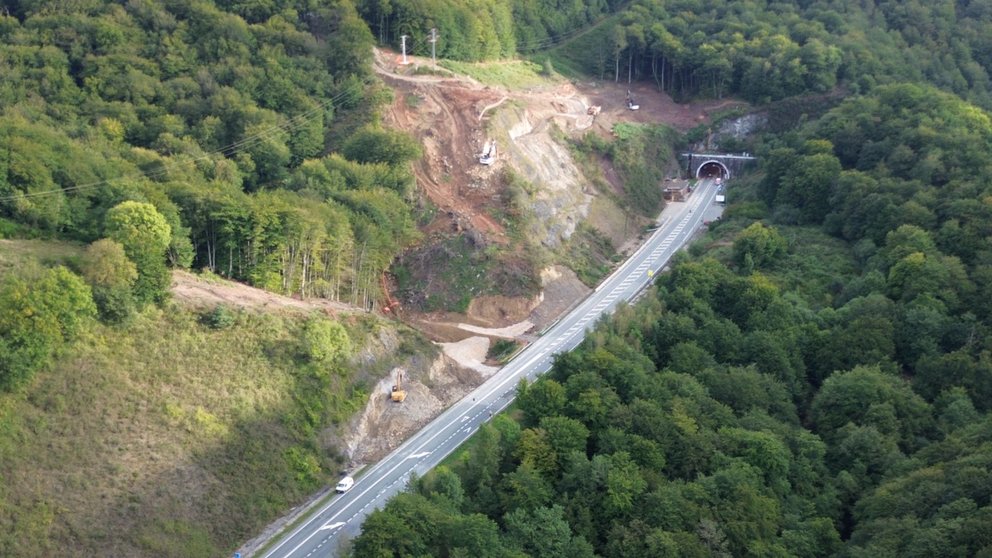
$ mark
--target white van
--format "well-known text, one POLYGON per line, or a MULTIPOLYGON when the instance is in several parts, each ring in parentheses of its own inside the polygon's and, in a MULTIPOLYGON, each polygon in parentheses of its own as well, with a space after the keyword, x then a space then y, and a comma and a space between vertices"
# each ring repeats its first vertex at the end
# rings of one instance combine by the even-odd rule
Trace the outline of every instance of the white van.
POLYGON ((337 493, 342 493, 346 492, 351 489, 354 484, 354 480, 351 476, 347 476, 340 480, 335 489, 337 493))

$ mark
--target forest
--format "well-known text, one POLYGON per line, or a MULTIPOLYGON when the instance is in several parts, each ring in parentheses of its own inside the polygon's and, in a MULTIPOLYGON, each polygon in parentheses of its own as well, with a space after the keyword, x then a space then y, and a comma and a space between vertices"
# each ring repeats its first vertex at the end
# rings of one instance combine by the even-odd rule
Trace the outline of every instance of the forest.
MULTIPOLYGON (((119 272, 116 276, 88 275, 100 316, 118 324, 144 304, 162 301, 169 282, 168 267, 203 269, 279 293, 324 297, 370 307, 381 297, 380 276, 399 252, 417 238, 412 212, 413 177, 408 165, 421 151, 409 137, 380 127, 376 113, 391 95, 371 79, 371 33, 349 1, 230 6, 195 0, 162 2, 136 0, 124 3, 94 1, 65 4, 19 1, 0 15, 0 235, 13 237, 46 238, 92 243, 91 264, 119 272)), ((5 333, 0 359, 4 386, 42 364, 47 350, 64 332, 12 320, 1 328, 5 333)))
POLYGON ((695 0, 668 2, 634 0, 619 13, 616 24, 604 27, 594 40, 607 48, 589 49, 584 57, 571 56, 588 72, 616 80, 650 80, 676 97, 735 95, 759 103, 809 92, 827 92, 840 83, 851 93, 867 91, 877 85, 908 81, 929 83, 985 107, 991 106, 989 73, 992 63, 988 30, 992 15, 983 2, 778 2, 774 3, 695 0))
POLYGON ((854 2, 839 0, 812 2, 772 2, 712 0, 631 0, 586 0, 578 2, 499 0, 489 2, 456 0, 360 0, 357 7, 379 41, 399 48, 401 35, 409 35, 411 52, 428 57, 431 53, 430 28, 438 29, 435 51, 441 57, 462 60, 496 59, 521 54, 543 63, 548 60, 571 73, 616 81, 650 81, 676 98, 736 96, 761 103, 810 92, 828 92, 839 84, 855 94, 886 83, 927 82, 986 108, 992 107, 992 37, 987 31, 992 22, 992 8, 980 0, 854 2))
POLYGON ((755 140, 761 171, 731 183, 731 203, 722 219, 660 278, 647 297, 600 323, 576 351, 558 355, 552 371, 532 384, 521 383, 513 411, 497 417, 445 465, 412 482, 409 490, 369 517, 353 548, 353 556, 804 556, 992 556, 992 306, 992 121, 984 111, 928 85, 880 85, 868 95, 850 97, 820 119, 783 134, 766 134, 755 140))

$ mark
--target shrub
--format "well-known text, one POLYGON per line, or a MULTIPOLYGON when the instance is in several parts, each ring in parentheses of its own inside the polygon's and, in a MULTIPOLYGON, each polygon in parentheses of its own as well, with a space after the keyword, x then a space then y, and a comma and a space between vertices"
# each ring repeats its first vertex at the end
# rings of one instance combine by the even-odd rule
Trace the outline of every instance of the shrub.
POLYGON ((235 325, 237 318, 237 314, 231 308, 222 304, 217 306, 202 316, 202 322, 209 327, 213 329, 225 329, 235 325))

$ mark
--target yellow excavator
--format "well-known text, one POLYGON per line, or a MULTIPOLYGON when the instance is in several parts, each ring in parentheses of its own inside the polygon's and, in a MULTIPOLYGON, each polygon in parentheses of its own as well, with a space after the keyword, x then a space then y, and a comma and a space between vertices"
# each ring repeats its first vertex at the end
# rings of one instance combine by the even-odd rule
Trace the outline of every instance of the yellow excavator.
POLYGON ((392 386, 391 397, 391 401, 400 403, 404 401, 406 396, 406 392, 402 389, 403 371, 402 369, 397 369, 396 380, 396 384, 392 386))

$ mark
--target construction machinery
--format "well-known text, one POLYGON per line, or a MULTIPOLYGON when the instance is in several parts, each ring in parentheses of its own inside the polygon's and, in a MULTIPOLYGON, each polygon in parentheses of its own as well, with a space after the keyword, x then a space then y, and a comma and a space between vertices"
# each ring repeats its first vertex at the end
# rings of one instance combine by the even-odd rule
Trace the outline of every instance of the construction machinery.
POLYGON ((406 394, 405 390, 402 389, 403 369, 398 368, 396 374, 396 384, 392 386, 390 397, 393 402, 401 403, 405 400, 406 394))
POLYGON ((485 165, 491 165, 495 162, 497 154, 497 148, 495 140, 487 141, 479 158, 479 163, 485 165))
POLYGON ((639 106, 634 99, 629 89, 627 91, 627 96, 626 100, 628 109, 632 111, 639 110, 639 106))
POLYGON ((381 276, 381 286, 385 299, 382 308, 383 313, 395 312, 400 306, 400 302, 392 297, 388 286, 385 272, 383 272, 381 276))

